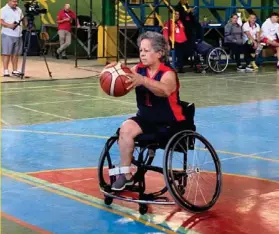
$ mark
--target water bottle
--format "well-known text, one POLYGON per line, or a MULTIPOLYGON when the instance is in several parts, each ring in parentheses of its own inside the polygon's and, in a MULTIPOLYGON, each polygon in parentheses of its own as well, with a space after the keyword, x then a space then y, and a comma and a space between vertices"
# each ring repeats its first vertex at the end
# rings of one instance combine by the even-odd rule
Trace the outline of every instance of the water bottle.
POLYGON ((260 53, 262 51, 263 47, 262 43, 260 43, 257 48, 255 52, 255 56, 257 57, 260 53))
POLYGON ((219 38, 219 47, 222 47, 222 40, 223 39, 219 38))

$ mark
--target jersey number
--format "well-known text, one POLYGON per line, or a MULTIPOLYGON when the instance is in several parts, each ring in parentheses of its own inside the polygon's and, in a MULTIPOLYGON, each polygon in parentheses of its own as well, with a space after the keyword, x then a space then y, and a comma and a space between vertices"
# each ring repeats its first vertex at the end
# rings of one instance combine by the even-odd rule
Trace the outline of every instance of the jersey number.
POLYGON ((148 106, 152 106, 151 102, 150 101, 150 95, 148 93, 145 95, 146 97, 145 105, 148 106))

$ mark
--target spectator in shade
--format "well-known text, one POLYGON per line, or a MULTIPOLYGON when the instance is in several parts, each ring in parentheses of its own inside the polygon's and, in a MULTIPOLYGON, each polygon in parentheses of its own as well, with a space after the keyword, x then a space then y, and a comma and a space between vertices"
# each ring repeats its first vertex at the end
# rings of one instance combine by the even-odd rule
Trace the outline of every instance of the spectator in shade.
POLYGON ((279 14, 275 12, 271 14, 270 18, 267 19, 263 24, 261 30, 262 31, 261 36, 262 42, 266 44, 267 46, 271 46, 277 54, 277 60, 278 58, 277 65, 277 69, 279 69, 279 40, 278 36, 279 32, 279 23, 278 25, 279 14))
POLYGON ((255 69, 257 69, 258 68, 251 54, 254 53, 255 53, 256 49, 260 46, 260 28, 259 24, 256 23, 256 15, 253 13, 252 12, 249 16, 248 21, 244 23, 242 28, 243 30, 243 39, 244 45, 246 48, 249 55, 249 58, 251 62, 250 65, 255 69))
POLYGON ((230 20, 225 26, 225 41, 224 39, 225 44, 229 47, 234 58, 237 66, 237 71, 252 71, 254 70, 250 64, 250 54, 243 42, 243 32, 242 28, 237 22, 238 18, 238 14, 233 14, 230 19, 230 20), (246 65, 247 66, 242 66, 241 63, 240 54, 244 53, 244 58, 246 65))
POLYGON ((174 39, 174 47, 176 58, 176 65, 178 73, 184 73, 183 67, 185 63, 185 58, 189 57, 188 53, 189 49, 187 47, 187 37, 185 33, 184 26, 181 20, 180 19, 179 13, 180 12, 176 11, 174 12, 170 12, 175 14, 175 20, 173 23, 173 19, 171 19, 164 23, 163 34, 167 41, 172 41, 170 40, 174 39))

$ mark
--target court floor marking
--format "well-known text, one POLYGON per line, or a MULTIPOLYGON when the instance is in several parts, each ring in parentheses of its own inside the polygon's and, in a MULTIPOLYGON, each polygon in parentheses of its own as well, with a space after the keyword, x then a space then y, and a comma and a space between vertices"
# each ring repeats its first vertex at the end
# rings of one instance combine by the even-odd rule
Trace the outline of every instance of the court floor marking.
MULTIPOLYGON (((105 139, 109 139, 109 137, 107 136, 96 135, 86 134, 67 133, 58 132, 40 131, 33 130, 17 129, 2 129, 2 131, 15 132, 21 132, 37 134, 55 135, 66 136, 70 136, 81 137, 90 138, 105 139)), ((215 149, 216 152, 228 155, 238 156, 243 157, 261 160, 265 161, 269 161, 279 163, 279 160, 271 158, 267 158, 251 154, 245 154, 236 152, 232 152, 223 150, 219 150, 215 149)), ((235 157, 238 158, 240 157, 235 157)))
MULTIPOLYGON (((8 88, 8 90, 24 90, 22 91, 2 91, 2 94, 16 93, 19 92, 38 92, 44 90, 50 90, 56 87, 62 87, 60 88, 67 87, 71 87, 68 89, 84 88, 88 88, 100 86, 99 85, 98 79, 97 82, 78 83, 76 84, 59 85, 39 86, 28 87, 16 88, 8 88), (39 90, 31 90, 33 89, 41 89, 39 90), (86 86, 83 86, 87 84, 90 84, 86 86), (25 90, 27 89, 32 89, 30 90, 25 90)), ((199 80, 206 81, 211 78, 212 79, 231 81, 241 82, 246 83, 251 83, 255 84, 264 85, 279 86, 278 84, 272 84, 261 82, 250 81, 244 80, 237 80, 235 79, 243 78, 242 74, 234 74, 230 75, 226 75, 226 77, 217 77, 212 75, 210 76, 183 76, 183 78, 188 78, 186 79, 180 79, 180 82, 184 82, 199 81, 199 80), (228 79, 228 77, 231 78, 236 78, 234 79, 228 79)), ((259 74, 255 77, 260 77, 265 76, 269 74, 275 74, 272 72, 267 72, 264 74, 259 74)), ((244 78, 250 77, 252 76, 244 76, 244 78)))
POLYGON ((32 225, 14 217, 5 213, 2 210, 1 215, 1 216, 7 219, 8 220, 18 224, 21 226, 22 226, 37 232, 41 234, 54 234, 48 231, 44 230, 41 228, 37 226, 32 225))
POLYGON ((62 92, 75 95, 87 97, 93 97, 97 99, 103 100, 107 100, 121 103, 126 104, 132 105, 136 105, 136 102, 129 102, 120 100, 116 98, 110 97, 112 98, 108 98, 97 96, 86 94, 79 93, 75 92, 65 91, 66 90, 53 89, 56 91, 62 92))
MULTIPOLYGON (((44 170, 28 172, 24 172, 23 174, 33 175, 41 173, 49 173, 61 171, 75 171, 91 169, 97 169, 97 167, 83 167, 81 168, 62 168, 54 169, 44 170)), ((258 180, 261 181, 265 181, 274 183, 278 183, 279 185, 279 181, 275 180, 263 178, 253 176, 237 174, 222 172, 223 175, 233 176, 237 177, 241 177, 245 178, 258 180)))
MULTIPOLYGON (((166 221, 165 217, 161 217, 157 218, 152 214, 148 214, 144 216, 140 216, 135 210, 118 205, 113 203, 110 207, 104 205, 103 200, 90 195, 55 184, 38 178, 21 173, 5 169, 3 169, 2 174, 16 180, 32 185, 34 189, 43 189, 50 192, 72 199, 91 206, 113 213, 122 216, 126 218, 130 218, 136 221, 143 223, 160 230, 165 231, 165 233, 178 233, 176 232, 188 233, 186 229, 180 226, 185 222, 183 220, 181 224, 177 223, 173 225, 171 223, 166 221), (165 230, 165 227, 173 229, 173 231, 165 230)), ((255 179, 263 181, 279 183, 279 181, 275 181, 266 179, 242 175, 227 173, 223 174, 241 177, 255 179)), ((189 233, 198 233, 192 231, 189 233)), ((85 168, 79 168, 81 170, 85 168)), ((38 173, 43 172, 42 170, 38 173)), ((56 170, 51 170, 52 172, 56 170)))
MULTIPOLYGON (((46 85, 38 86, 22 87, 13 87, 7 89, 10 90, 18 90, 25 89, 23 90, 30 89, 34 89, 49 88, 47 87, 51 88, 55 86, 56 87, 70 87, 78 85, 82 85, 95 84, 99 84, 96 82, 84 82, 86 83, 81 82, 79 83, 65 84, 63 84, 59 85, 61 84, 53 85, 54 84, 46 85)), ((5 93, 5 91, 1 92, 4 93, 5 93)))
MULTIPOLYGON (((159 225, 158 223, 152 214, 148 214, 141 216, 137 211, 115 204, 108 206, 104 205, 103 200, 97 198, 74 190, 52 183, 21 173, 2 168, 2 173, 3 175, 11 178, 31 185, 45 190, 80 202, 108 212, 114 213, 115 214, 144 224, 164 232, 164 233, 171 234, 177 233, 177 231, 181 233, 188 233, 186 229, 179 227, 182 225, 178 225, 177 230, 174 231, 169 229, 172 225, 168 224, 165 220, 161 220, 161 222, 159 225)), ((198 232, 192 232, 197 233, 198 232)))
POLYGON ((74 119, 58 115, 49 113, 47 112, 40 111, 33 109, 25 107, 18 105, 12 105, 15 107, 26 110, 42 114, 50 116, 57 117, 63 119, 70 120, 74 120, 74 119))
POLYGON ((8 107, 16 105, 22 105, 26 106, 27 105, 29 106, 36 105, 53 104, 61 103, 78 102, 94 100, 97 100, 93 98, 86 98, 84 99, 72 99, 56 101, 42 102, 29 102, 25 103, 11 104, 3 104, 0 106, 4 107, 8 107))
MULTIPOLYGON (((255 103, 270 101, 278 101, 278 99, 263 99, 261 100, 257 100, 249 101, 241 103, 234 104, 230 104, 216 105, 218 106, 213 105, 202 107, 197 107, 197 109, 207 108, 226 107, 233 107, 237 105, 243 105, 255 103)), ((78 120, 90 120, 107 118, 124 117, 130 116, 135 114, 135 112, 133 113, 121 114, 117 115, 105 116, 89 117, 77 119, 69 120, 62 121, 65 122, 70 122, 78 120)), ((40 123, 28 124, 28 126, 32 126, 40 124, 58 123, 56 122, 58 121, 51 121, 53 122, 44 123, 46 122, 40 123)), ((14 125, 10 124, 11 126, 15 127, 24 127, 27 125, 14 125)), ((222 121, 219 121, 217 122, 212 123, 212 125, 218 123, 219 123, 222 121)), ((223 123, 230 122, 228 121, 223 121, 221 122, 223 123)), ((205 123, 204 126, 208 126, 208 123, 205 123)), ((198 125, 203 124, 202 121, 198 123, 200 124, 198 125)), ((39 102, 38 105, 40 104, 39 102)), ((24 105, 23 103, 22 105, 24 105)))
POLYGON ((7 126, 11 126, 11 124, 6 121, 2 118, 1 119, 1 123, 5 124, 7 126))

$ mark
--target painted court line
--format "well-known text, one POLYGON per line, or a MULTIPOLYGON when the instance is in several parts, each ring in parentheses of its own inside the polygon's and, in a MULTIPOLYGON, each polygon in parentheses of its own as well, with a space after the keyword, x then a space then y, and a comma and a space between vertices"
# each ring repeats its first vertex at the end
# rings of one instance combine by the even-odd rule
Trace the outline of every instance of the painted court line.
POLYGON ((148 226, 150 226, 161 231, 164 231, 164 233, 173 234, 178 232, 182 233, 186 233, 187 230, 178 227, 177 230, 170 230, 170 225, 164 220, 160 223, 156 222, 153 214, 148 214, 141 216, 137 211, 115 204, 110 205, 112 206, 106 206, 102 200, 92 196, 85 194, 79 192, 62 186, 47 182, 47 181, 36 178, 22 173, 16 172, 9 170, 3 168, 2 174, 11 178, 31 185, 45 190, 80 202, 112 213, 116 214, 135 221, 140 222, 148 226))
POLYGON ((44 102, 30 102, 26 103, 14 104, 5 104, 1 106, 4 107, 16 105, 22 105, 26 106, 27 105, 29 106, 36 105, 53 104, 61 103, 78 102, 86 101, 95 100, 94 98, 89 98, 85 99, 76 99, 72 100, 72 99, 56 101, 44 102))
POLYGON ((110 101, 122 103, 132 105, 136 105, 136 103, 134 102, 128 102, 113 98, 106 98, 92 95, 79 93, 75 92, 65 91, 66 90, 53 89, 56 91, 62 92, 75 95, 87 97, 93 97, 97 99, 104 100, 108 100, 110 101))
MULTIPOLYGON (((31 92, 33 93, 45 91, 53 91, 54 86, 49 88, 45 89, 38 89, 30 90, 14 91, 6 91, 1 93, 3 94, 7 94, 18 93, 22 93, 26 92, 31 93, 31 92)), ((62 88, 67 89, 86 89, 90 88, 97 87, 100 85, 98 84, 94 85, 80 86, 65 88, 67 87, 61 87, 62 90, 62 88)))
POLYGON ((26 130, 22 129, 2 129, 2 131, 15 132, 22 132, 38 134, 56 135, 65 136, 74 136, 79 137, 94 138, 103 139, 107 139, 110 137, 105 136, 85 134, 68 133, 58 132, 39 131, 26 130))
POLYGON ((3 212, 1 212, 1 216, 7 219, 8 220, 9 220, 22 226, 37 232, 41 234, 52 234, 52 233, 42 229, 38 227, 25 222, 21 220, 16 218, 16 217, 11 216, 3 212))
MULTIPOLYGON (((81 83, 83 82, 79 83, 66 84, 62 85, 55 85, 51 83, 50 85, 39 86, 23 87, 8 88, 8 90, 18 90, 25 89, 23 90, 30 89, 41 89, 48 88, 53 89, 53 87, 70 87, 80 85, 97 84, 99 83, 97 82, 91 82, 81 83)), ((4 90, 3 92, 5 92, 4 90)))
POLYGON ((11 126, 11 124, 1 118, 1 122, 7 126, 11 126))
POLYGON ((58 115, 53 114, 46 112, 39 111, 34 109, 28 108, 18 105, 13 105, 13 106, 23 109, 34 112, 42 114, 51 116, 60 118, 68 120, 72 120, 74 119, 70 118, 58 115))
MULTIPOLYGON (((86 134, 67 133, 58 132, 40 131, 29 130, 19 129, 2 129, 2 131, 15 132, 23 132, 37 134, 55 135, 66 136, 72 136, 79 137, 103 139, 109 139, 109 137, 107 136, 96 135, 86 134)), ((236 159, 240 157, 244 157, 249 158, 261 160, 265 161, 269 161, 279 163, 279 160, 274 159, 270 158, 267 158, 255 155, 239 153, 237 152, 233 152, 221 150, 214 150, 218 153, 229 155, 237 156, 239 157, 235 157, 236 159)))

